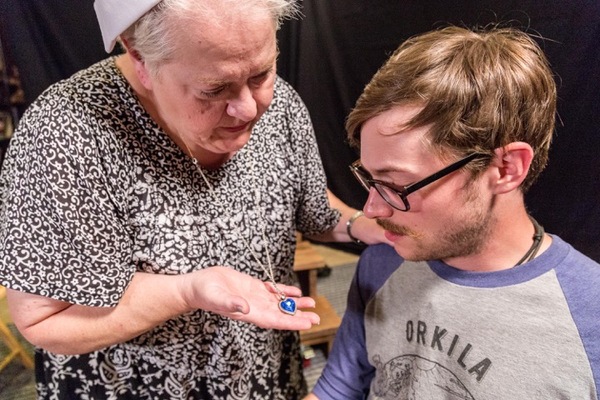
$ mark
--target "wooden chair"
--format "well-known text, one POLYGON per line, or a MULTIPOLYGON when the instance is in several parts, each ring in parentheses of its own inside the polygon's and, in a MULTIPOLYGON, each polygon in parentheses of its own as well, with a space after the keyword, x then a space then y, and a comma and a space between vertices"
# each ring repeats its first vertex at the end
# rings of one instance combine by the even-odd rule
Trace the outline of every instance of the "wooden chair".
POLYGON ((294 269, 299 278, 300 284, 304 294, 313 297, 316 301, 316 308, 309 311, 316 312, 321 318, 321 323, 308 330, 300 332, 301 343, 305 345, 326 345, 325 354, 327 355, 331 349, 335 335, 341 323, 341 318, 334 309, 326 297, 317 293, 317 270, 326 266, 325 260, 321 256, 308 241, 303 241, 300 236, 299 238, 295 255, 294 269))
MULTIPOLYGON (((0 372, 15 358, 19 357, 21 362, 26 368, 33 369, 34 365, 34 361, 29 353, 14 335, 4 321, 0 319, 0 340, 2 340, 10 352, 4 358, 0 360, 0 372)), ((6 296, 6 288, 0 285, 0 301, 4 300, 6 296)))

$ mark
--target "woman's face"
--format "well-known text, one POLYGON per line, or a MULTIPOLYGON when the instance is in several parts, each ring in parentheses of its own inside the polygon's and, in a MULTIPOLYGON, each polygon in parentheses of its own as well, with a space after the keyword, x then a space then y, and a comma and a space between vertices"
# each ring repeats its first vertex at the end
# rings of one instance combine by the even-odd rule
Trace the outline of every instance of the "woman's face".
POLYGON ((158 122, 169 135, 183 150, 192 154, 204 166, 217 166, 226 161, 248 142, 253 127, 272 101, 276 69, 277 50, 275 28, 270 16, 265 14, 264 18, 236 18, 218 26, 210 24, 186 27, 181 30, 178 55, 175 60, 161 66, 156 76, 148 75, 144 85, 150 93, 150 97, 158 122))

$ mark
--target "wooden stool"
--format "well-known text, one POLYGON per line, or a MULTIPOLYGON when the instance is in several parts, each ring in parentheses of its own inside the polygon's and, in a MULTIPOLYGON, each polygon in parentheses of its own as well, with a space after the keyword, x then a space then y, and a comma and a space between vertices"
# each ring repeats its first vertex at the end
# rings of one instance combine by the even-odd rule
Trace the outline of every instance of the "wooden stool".
MULTIPOLYGON (((22 363, 26 368, 33 369, 34 367, 34 363, 32 357, 13 334, 4 321, 0 320, 0 338, 6 345, 11 352, 0 361, 0 371, 4 369, 11 361, 17 357, 19 357, 22 363)), ((0 285, 0 300, 3 300, 6 296, 6 288, 0 285)))
POLYGON ((316 313, 320 316, 321 320, 320 324, 312 327, 311 329, 300 332, 301 343, 309 346, 314 345, 326 344, 326 357, 332 348, 334 338, 341 322, 341 318, 333 308, 328 300, 323 296, 316 296, 316 308, 309 310, 316 313))
POLYGON ((341 318, 334 309, 326 297, 317 294, 317 270, 326 266, 325 260, 323 258, 308 241, 302 240, 301 236, 297 235, 298 242, 295 255, 294 270, 297 275, 304 295, 314 298, 316 302, 316 308, 309 310, 317 313, 320 317, 320 325, 314 326, 310 329, 305 331, 300 331, 301 344, 309 346, 314 345, 326 344, 326 357, 331 349, 335 335, 341 323, 341 318))

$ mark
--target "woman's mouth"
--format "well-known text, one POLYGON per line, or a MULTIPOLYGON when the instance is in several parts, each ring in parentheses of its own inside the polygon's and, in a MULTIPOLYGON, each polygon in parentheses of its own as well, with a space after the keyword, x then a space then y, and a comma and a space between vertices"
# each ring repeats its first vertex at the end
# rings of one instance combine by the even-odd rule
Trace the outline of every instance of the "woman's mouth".
POLYGON ((236 126, 226 127, 220 128, 228 132, 233 133, 237 133, 245 131, 248 127, 250 123, 246 123, 246 124, 236 126))

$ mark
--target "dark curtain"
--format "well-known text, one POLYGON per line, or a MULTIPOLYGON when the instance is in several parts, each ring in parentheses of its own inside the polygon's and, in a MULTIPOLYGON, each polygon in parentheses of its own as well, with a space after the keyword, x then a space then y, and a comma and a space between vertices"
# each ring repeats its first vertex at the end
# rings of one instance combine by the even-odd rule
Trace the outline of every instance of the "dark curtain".
POLYGON ((0 23, 6 36, 6 46, 20 72, 22 86, 25 92, 26 102, 30 103, 45 89, 52 83, 69 76, 75 72, 107 56, 103 47, 100 31, 93 8, 93 0, 0 0, 0 23))
MULTIPOLYGON (((279 73, 298 90, 311 112, 330 187, 341 199, 356 207, 361 207, 367 196, 351 176, 347 166, 358 156, 347 144, 343 127, 345 118, 365 85, 377 69, 395 48, 408 37, 447 24, 471 26, 510 21, 511 25, 523 28, 544 38, 539 40, 556 72, 559 89, 559 118, 548 167, 526 198, 530 211, 549 232, 556 233, 593 258, 600 261, 600 186, 597 182, 600 169, 600 109, 600 3, 596 0, 457 1, 327 0, 303 0, 302 5, 303 18, 285 23, 278 36, 281 53, 278 65, 279 73)), ((105 57, 91 0, 2 0, 0 4, 0 25, 6 37, 6 44, 20 72, 28 103, 50 84, 105 57)), ((350 250, 361 251, 357 246, 345 246, 350 250)))

